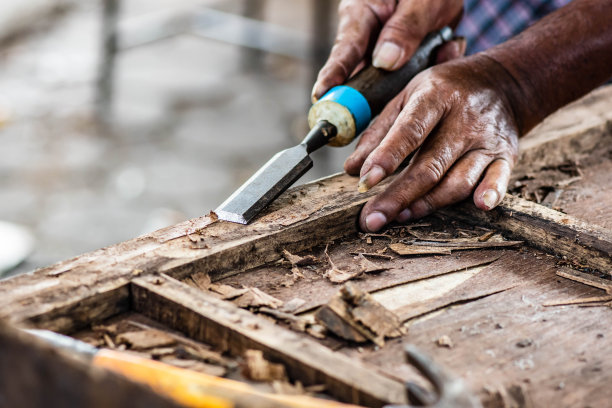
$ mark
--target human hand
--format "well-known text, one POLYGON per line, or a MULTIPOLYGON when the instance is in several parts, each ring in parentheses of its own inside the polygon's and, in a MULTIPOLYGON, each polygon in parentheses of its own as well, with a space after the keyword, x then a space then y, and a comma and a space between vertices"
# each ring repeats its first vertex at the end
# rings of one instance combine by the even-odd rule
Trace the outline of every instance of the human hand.
MULTIPOLYGON (((329 59, 320 71, 312 92, 313 102, 319 98, 332 87, 344 83, 370 56, 369 52, 373 49, 372 66, 388 70, 398 69, 407 62, 427 34, 448 25, 454 26, 462 15, 463 0, 342 0, 339 9, 339 25, 335 43, 331 51, 329 59)), ((465 42, 451 42, 450 47, 463 47, 463 50, 454 50, 455 54, 463 54, 465 50, 465 42)))
POLYGON ((475 55, 432 67, 417 76, 390 102, 371 126, 363 133, 355 151, 345 162, 345 170, 352 175, 361 174, 360 187, 369 189, 394 172, 410 154, 415 153, 409 164, 386 189, 368 202, 362 210, 359 222, 364 231, 377 231, 390 221, 404 222, 425 216, 440 208, 465 199, 473 193, 475 205, 484 210, 492 209, 503 199, 518 152, 519 124, 509 97, 511 78, 499 64, 485 55, 475 55))

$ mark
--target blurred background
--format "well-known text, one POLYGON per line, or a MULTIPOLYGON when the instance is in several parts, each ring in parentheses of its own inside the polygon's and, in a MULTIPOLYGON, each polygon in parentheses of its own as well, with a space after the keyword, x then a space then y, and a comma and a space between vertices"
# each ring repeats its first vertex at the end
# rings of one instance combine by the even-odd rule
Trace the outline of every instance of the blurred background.
MULTIPOLYGON (((328 53, 335 33, 337 0, 1 0, 0 5, 0 271, 5 276, 21 273, 205 214, 217 206, 276 152, 296 144, 307 132, 306 118, 314 78, 328 53), (27 254, 26 260, 15 266, 27 254)), ((344 159, 354 147, 326 148, 314 155, 315 167, 301 182, 341 171, 344 159)))

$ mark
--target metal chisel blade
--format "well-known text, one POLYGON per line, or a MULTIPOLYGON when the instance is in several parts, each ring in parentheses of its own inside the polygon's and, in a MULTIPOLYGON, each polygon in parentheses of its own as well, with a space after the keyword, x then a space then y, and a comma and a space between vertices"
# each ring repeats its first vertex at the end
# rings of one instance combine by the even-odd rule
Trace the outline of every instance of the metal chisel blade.
POLYGON ((237 223, 246 224, 271 202, 289 187, 311 168, 313 164, 305 145, 299 145, 279 152, 273 157, 214 211, 220 219, 237 223))

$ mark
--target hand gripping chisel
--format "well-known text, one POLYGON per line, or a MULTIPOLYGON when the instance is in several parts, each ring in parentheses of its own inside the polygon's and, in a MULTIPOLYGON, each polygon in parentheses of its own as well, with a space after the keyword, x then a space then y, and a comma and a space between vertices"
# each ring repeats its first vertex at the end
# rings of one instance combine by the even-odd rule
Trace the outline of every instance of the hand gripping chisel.
POLYGON ((396 71, 386 71, 369 66, 356 74, 343 85, 332 88, 312 106, 309 112, 308 119, 311 130, 300 144, 280 152, 273 157, 214 211, 220 219, 243 224, 247 223, 312 167, 313 163, 309 154, 327 144, 334 146, 343 146, 348 144, 368 126, 372 118, 380 113, 386 104, 405 87, 414 76, 434 63, 436 49, 444 43, 451 40, 452 30, 446 27, 439 31, 429 34, 405 66, 396 71))

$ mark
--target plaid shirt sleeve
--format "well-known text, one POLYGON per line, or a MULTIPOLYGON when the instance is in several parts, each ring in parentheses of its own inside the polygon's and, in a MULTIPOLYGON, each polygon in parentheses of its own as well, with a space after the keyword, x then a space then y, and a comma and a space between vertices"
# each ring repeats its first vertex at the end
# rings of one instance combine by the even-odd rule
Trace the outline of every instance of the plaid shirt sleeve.
POLYGON ((467 39, 467 55, 484 50, 497 44, 501 43, 518 34, 530 25, 544 16, 570 2, 572 0, 464 0, 464 16, 457 29, 457 34, 463 36, 467 39))

